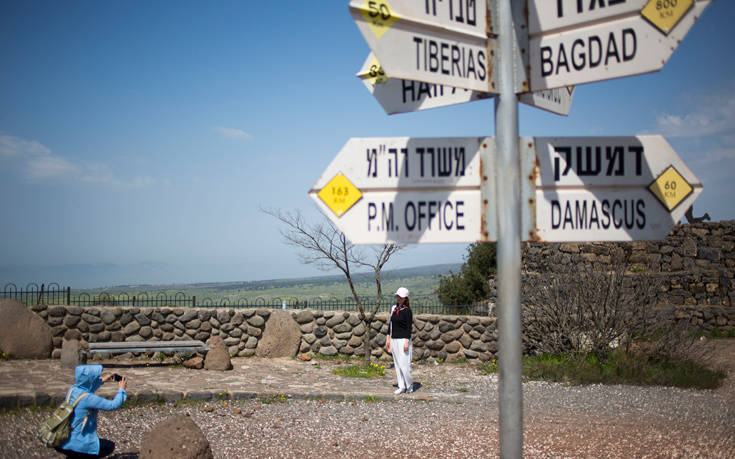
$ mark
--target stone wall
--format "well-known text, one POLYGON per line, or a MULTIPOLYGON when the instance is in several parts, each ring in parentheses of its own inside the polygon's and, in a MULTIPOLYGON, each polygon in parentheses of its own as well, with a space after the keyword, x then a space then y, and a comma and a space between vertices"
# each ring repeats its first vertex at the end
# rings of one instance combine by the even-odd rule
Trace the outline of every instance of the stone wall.
MULTIPOLYGON (((272 311, 268 309, 240 309, 88 307, 35 305, 30 308, 52 327, 54 350, 52 356, 58 359, 63 338, 80 338, 86 342, 160 341, 197 339, 206 342, 212 335, 222 337, 231 355, 245 357, 254 355, 261 338, 267 331, 267 321, 272 311)), ((497 346, 497 334, 493 317, 420 315, 414 317, 413 355, 416 360, 431 358, 444 359, 468 358, 486 361, 496 358, 497 346)), ((292 310, 291 315, 301 330, 300 352, 311 352, 326 355, 363 355, 362 336, 368 332, 356 313, 333 311, 292 310)), ((384 348, 389 318, 388 314, 377 314, 369 332, 373 345, 372 356, 379 358, 390 358, 384 348)))
MULTIPOLYGON (((524 244, 523 254, 524 270, 527 274, 543 275, 547 273, 612 268, 620 258, 626 261, 630 274, 650 273, 658 284, 657 308, 669 315, 673 322, 690 324, 705 330, 715 327, 725 330, 735 328, 735 221, 676 226, 665 240, 627 243, 600 243, 524 244)), ((267 332, 266 323, 271 313, 270 309, 243 309, 86 307, 34 305, 30 308, 53 328, 54 357, 59 357, 62 338, 79 337, 88 342, 196 339, 204 341, 215 335, 221 336, 233 356, 254 356, 261 337, 267 332)), ((416 315, 414 322, 414 359, 437 358, 441 359, 476 358, 486 361, 497 357, 497 336, 492 298, 489 316, 458 316, 416 315)), ((368 332, 355 313, 329 311, 291 310, 291 314, 301 329, 300 351, 334 355, 362 355, 362 335, 368 332)), ((373 356, 381 358, 390 356, 384 351, 388 314, 378 314, 369 332, 373 343, 373 356)))
POLYGON ((735 220, 722 222, 676 225, 667 238, 661 241, 640 241, 624 243, 563 243, 559 244, 541 243, 528 243, 524 245, 523 255, 524 269, 529 272, 562 272, 572 270, 587 270, 603 268, 622 258, 627 261, 630 272, 649 272, 661 283, 657 301, 661 305, 692 306, 735 306, 735 220))
POLYGON ((238 356, 249 356, 253 355, 265 328, 265 322, 272 312, 268 309, 220 309, 184 308, 87 307, 34 305, 30 308, 52 327, 54 349, 52 357, 59 357, 62 338, 79 338, 88 342, 153 341, 186 340, 194 339, 205 341, 211 337, 218 335, 222 337, 231 355, 238 356))
MULTIPOLYGON (((630 275, 645 274, 652 276, 658 286, 656 308, 668 314, 674 322, 688 322, 692 325, 707 330, 716 327, 723 329, 735 328, 735 221, 675 225, 667 238, 661 241, 643 241, 612 243, 608 242, 592 243, 524 243, 522 255, 524 273, 530 275, 543 275, 553 273, 571 273, 583 271, 613 269, 619 266, 619 261, 623 260, 630 275)), ((495 304, 495 281, 491 278, 490 310, 495 304)))
MULTIPOLYGON (((413 356, 415 360, 431 358, 444 359, 471 358, 486 361, 496 358, 497 349, 497 334, 494 317, 426 315, 414 315, 413 332, 413 356)), ((367 331, 355 313, 327 311, 328 312, 305 310, 292 313, 294 318, 300 326, 302 333, 300 352, 312 352, 327 355, 363 355, 362 337, 367 331)), ((375 316, 370 332, 373 345, 372 356, 380 358, 391 358, 384 348, 388 330, 389 314, 383 313, 375 316)))

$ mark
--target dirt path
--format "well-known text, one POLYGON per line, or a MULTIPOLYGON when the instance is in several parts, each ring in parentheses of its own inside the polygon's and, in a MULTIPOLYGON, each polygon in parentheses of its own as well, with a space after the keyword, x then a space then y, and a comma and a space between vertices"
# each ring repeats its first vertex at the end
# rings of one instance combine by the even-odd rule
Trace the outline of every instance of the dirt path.
POLYGON ((712 369, 725 371, 728 375, 727 379, 723 382, 723 386, 716 391, 725 393, 735 402, 735 339, 719 339, 717 340, 711 340, 710 343, 713 347, 713 351, 711 355, 709 365, 712 369))
MULTIPOLYGON (((424 386, 413 396, 392 397, 393 369, 376 381, 337 377, 330 370, 340 362, 302 362, 295 360, 237 359, 234 370, 224 375, 211 372, 187 372, 177 368, 124 367, 142 392, 148 386, 163 392, 167 384, 178 384, 203 393, 225 383, 261 394, 296 390, 351 395, 352 399, 285 400, 262 397, 242 400, 171 403, 134 403, 123 409, 99 415, 100 434, 117 442, 118 459, 135 457, 146 432, 162 420, 173 415, 190 415, 207 437, 216 458, 244 457, 343 458, 429 457, 434 458, 477 457, 498 457, 498 375, 481 375, 474 364, 415 364, 414 377, 424 386), (371 395, 390 394, 378 403, 371 395)), ((725 384, 716 390, 697 391, 666 387, 609 386, 603 385, 577 386, 536 381, 524 382, 524 456, 536 458, 581 457, 629 458, 634 457, 698 457, 731 458, 735 447, 735 339, 701 342, 712 346, 710 366, 730 372, 725 384)), ((51 410, 23 409, 0 413, 0 458, 61 457, 41 446, 36 437, 37 427, 51 410)), ((44 362, 26 362, 23 371, 24 387, 41 378, 51 384, 49 369, 36 368, 44 362)), ((21 381, 20 375, 8 371, 16 362, 0 362, 0 386, 9 381, 21 381)), ((53 383, 63 387, 62 380, 53 383)))

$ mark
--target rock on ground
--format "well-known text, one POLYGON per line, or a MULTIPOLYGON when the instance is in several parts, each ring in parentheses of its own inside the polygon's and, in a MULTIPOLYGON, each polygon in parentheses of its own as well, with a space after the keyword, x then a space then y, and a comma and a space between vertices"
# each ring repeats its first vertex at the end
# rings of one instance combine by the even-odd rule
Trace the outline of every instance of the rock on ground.
POLYGON ((71 340, 64 339, 62 342, 62 346, 60 359, 62 368, 74 368, 78 365, 87 364, 87 355, 80 343, 80 341, 75 339, 71 340))
POLYGON ((294 357, 298 351, 301 340, 301 331, 298 324, 293 318, 290 312, 281 310, 273 310, 265 325, 265 329, 257 347, 256 356, 269 358, 286 357, 294 357))
POLYGON ((205 459, 214 458, 208 441, 196 423, 186 416, 178 415, 169 418, 158 424, 144 436, 140 450, 139 459, 167 459, 171 458, 184 459, 205 459))
POLYGON ((224 371, 231 370, 233 368, 227 347, 220 336, 212 336, 207 342, 207 344, 210 349, 207 353, 204 362, 204 368, 207 370, 224 371))
POLYGON ((202 369, 204 366, 204 361, 205 360, 200 357, 193 357, 183 362, 183 366, 186 368, 193 369, 202 369))
POLYGON ((31 359, 45 359, 49 358, 53 349, 52 330, 43 320, 31 311, 22 303, 16 300, 2 300, 0 304, 0 324, 2 324, 2 331, 0 335, 0 349, 12 358, 31 359))

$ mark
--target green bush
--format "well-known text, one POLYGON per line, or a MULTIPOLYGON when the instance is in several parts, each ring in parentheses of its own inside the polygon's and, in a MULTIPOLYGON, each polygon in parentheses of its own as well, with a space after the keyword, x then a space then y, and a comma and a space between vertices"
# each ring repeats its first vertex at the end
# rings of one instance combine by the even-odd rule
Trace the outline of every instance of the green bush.
POLYGON ((619 349, 606 355, 592 354, 568 354, 558 355, 544 354, 523 359, 523 372, 525 377, 535 380, 544 380, 577 384, 616 384, 672 386, 684 388, 709 389, 719 387, 726 376, 724 372, 711 370, 691 361, 671 360, 659 358, 652 358, 641 353, 626 353, 619 349))
POLYGON ((439 276, 439 286, 436 291, 441 303, 448 305, 454 304, 465 305, 488 299, 489 293, 488 277, 495 272, 496 268, 496 244, 488 242, 477 242, 469 245, 464 263, 459 273, 454 273, 439 276))
POLYGON ((713 327, 709 333, 709 337, 713 339, 720 339, 735 338, 735 328, 731 328, 726 330, 723 330, 718 327, 713 327))

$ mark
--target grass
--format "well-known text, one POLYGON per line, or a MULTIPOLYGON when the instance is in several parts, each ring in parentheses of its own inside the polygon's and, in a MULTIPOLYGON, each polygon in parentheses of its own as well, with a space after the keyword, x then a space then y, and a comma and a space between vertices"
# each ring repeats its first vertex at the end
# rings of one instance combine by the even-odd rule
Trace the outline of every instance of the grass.
POLYGON ((457 389, 458 392, 465 393, 469 392, 469 389, 464 387, 461 387, 457 389))
POLYGON ((380 402, 381 400, 381 399, 372 395, 368 395, 362 400, 369 403, 380 402))
POLYGON ((385 376, 385 367, 384 365, 371 362, 367 367, 360 365, 351 365, 345 366, 332 370, 333 374, 340 376, 359 378, 375 378, 385 376))
POLYGON ((498 372, 498 365, 497 360, 494 359, 493 361, 487 362, 482 363, 479 368, 480 373, 484 375, 494 374, 498 372))
POLYGON ((260 399, 261 403, 265 404, 278 403, 285 403, 288 401, 288 397, 284 394, 272 394, 274 395, 265 396, 261 398, 260 399))
POLYGON ((569 355, 551 355, 547 354, 523 358, 523 373, 526 378, 534 380, 542 380, 575 384, 616 384, 673 386, 682 388, 709 389, 719 387, 726 376, 724 372, 711 370, 693 362, 683 361, 668 361, 650 358, 641 354, 627 353, 617 351, 601 358, 593 354, 569 355))
MULTIPOLYGON (((342 354, 338 354, 331 356, 329 356, 317 353, 317 354, 310 355, 313 360, 332 361, 339 361, 348 362, 357 358, 349 355, 342 354)), ((360 359, 364 358, 361 355, 359 358, 360 359)))
MULTIPOLYGON (((714 339, 722 339, 735 338, 735 327, 724 331, 717 327, 713 327, 709 332, 709 338, 714 339)), ((706 334, 703 336, 707 336, 706 334)))

